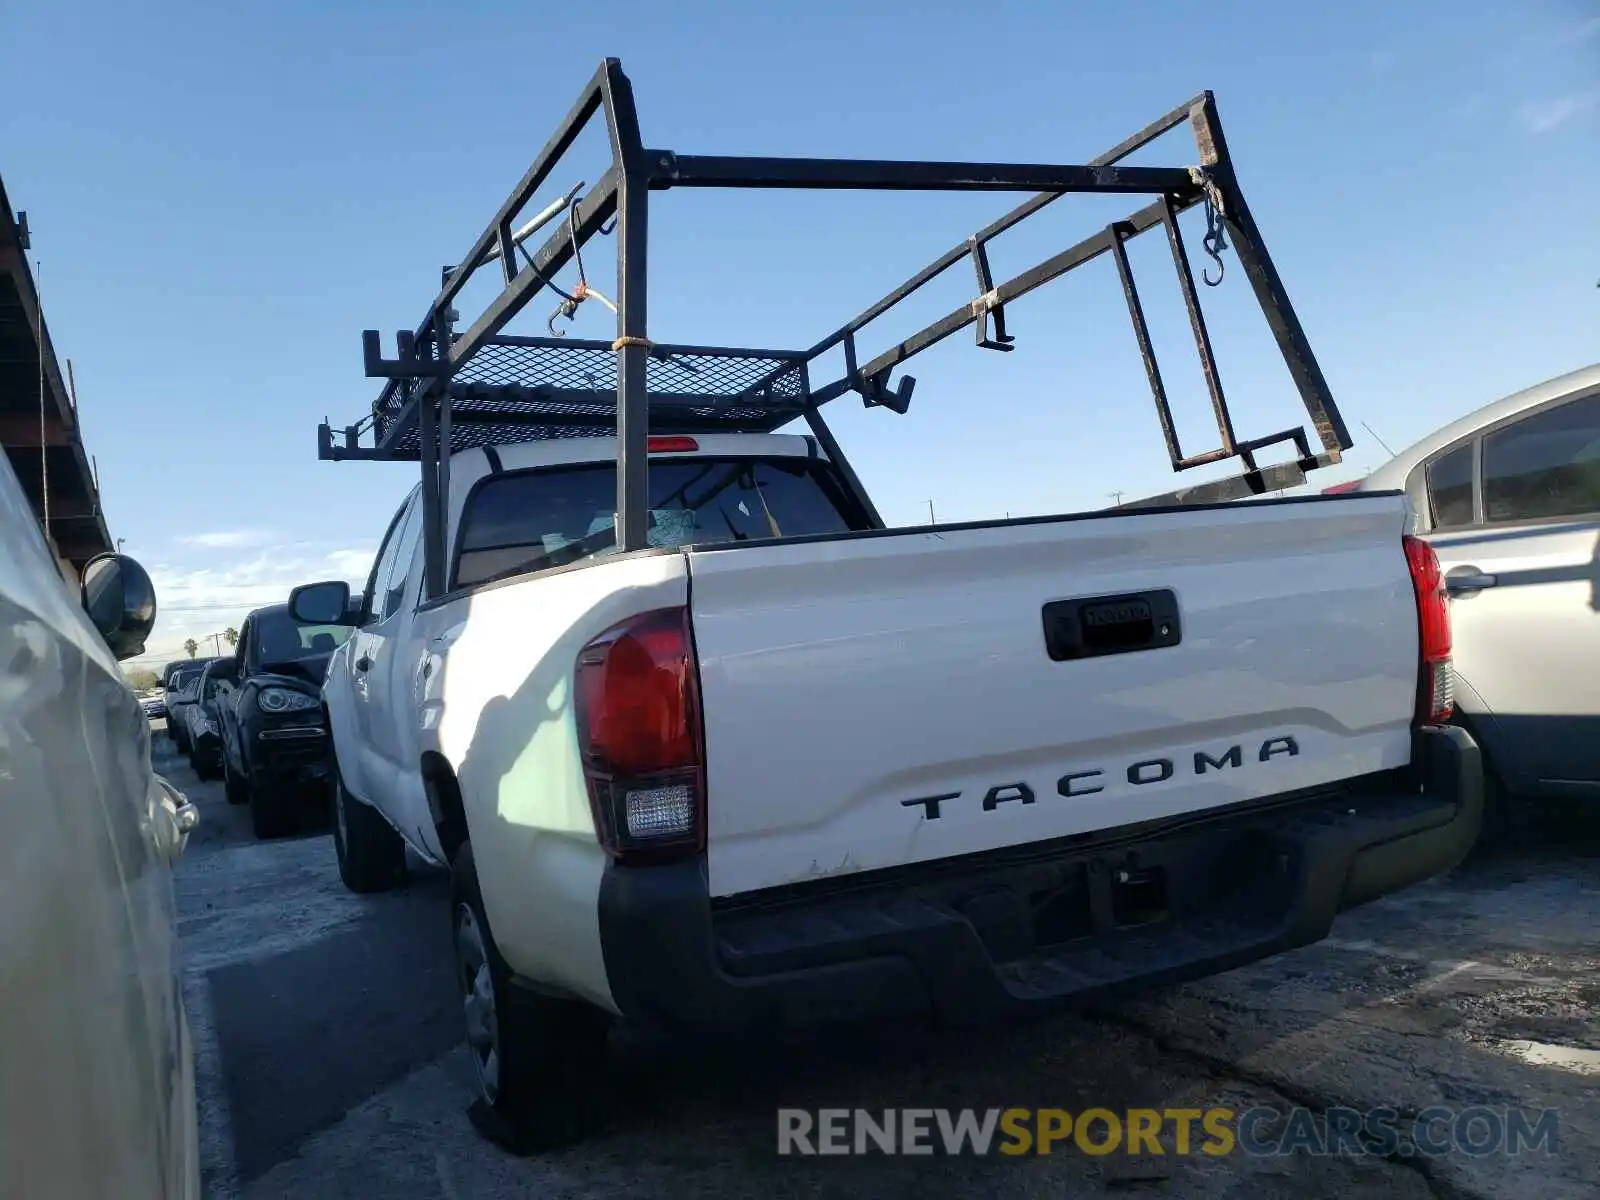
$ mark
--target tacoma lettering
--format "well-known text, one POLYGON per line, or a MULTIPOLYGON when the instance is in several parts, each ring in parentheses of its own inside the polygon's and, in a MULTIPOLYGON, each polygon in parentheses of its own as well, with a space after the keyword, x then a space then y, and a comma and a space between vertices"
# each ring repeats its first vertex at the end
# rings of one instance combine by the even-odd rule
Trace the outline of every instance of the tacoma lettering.
MULTIPOLYGON (((1055 789, 1058 795, 1070 799, 1088 796, 1105 791, 1105 769, 1089 769, 1066 773, 1057 779, 1055 789)), ((1167 758, 1152 758, 1131 763, 1121 771, 1130 785, 1143 786, 1168 781, 1177 774, 1176 762, 1167 758)), ((1217 754, 1199 750, 1193 754, 1192 771, 1197 776, 1225 769, 1244 769, 1247 761, 1244 746, 1236 743, 1217 754)), ((1019 781, 994 785, 984 792, 981 803, 982 811, 992 812, 1011 801, 1031 806, 1036 800, 1036 792, 1028 783, 1019 781)), ((1301 754, 1297 739, 1291 735, 1281 735, 1263 740, 1254 756, 1256 763, 1267 763, 1278 757, 1295 757, 1301 754)), ((945 803, 962 799, 963 793, 954 792, 898 801, 903 807, 921 809, 925 820, 942 820, 945 803)))
POLYGON ((1126 773, 1128 781, 1132 784, 1139 785, 1164 781, 1171 778, 1174 773, 1174 764, 1169 759, 1154 759, 1138 762, 1128 767, 1126 773))
POLYGON ((1208 768, 1218 770, 1228 766, 1237 768, 1243 765, 1242 746, 1232 746, 1219 758, 1213 758, 1205 752, 1196 752, 1194 756, 1194 770, 1197 775, 1204 774, 1208 768))
POLYGON ((1034 791, 1025 783, 1020 782, 1010 784, 998 785, 989 789, 983 800, 984 811, 993 811, 999 804, 1009 801, 1017 800, 1024 804, 1031 804, 1035 802, 1034 791))

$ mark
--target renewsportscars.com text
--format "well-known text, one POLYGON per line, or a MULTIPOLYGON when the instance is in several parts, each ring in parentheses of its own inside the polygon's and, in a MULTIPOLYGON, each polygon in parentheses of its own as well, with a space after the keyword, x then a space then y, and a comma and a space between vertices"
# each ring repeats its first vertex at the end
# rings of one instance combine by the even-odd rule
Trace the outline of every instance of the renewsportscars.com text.
POLYGON ((1439 1156, 1456 1153, 1472 1156, 1559 1152, 1559 1113, 1549 1109, 1438 1106, 1410 1115, 1386 1107, 1367 1110, 1257 1107, 1240 1111, 1223 1107, 1112 1110, 1092 1107, 1078 1112, 1057 1108, 959 1109, 912 1108, 871 1111, 860 1109, 778 1109, 777 1134, 779 1155, 1040 1155, 1055 1151, 1102 1155, 1274 1155, 1439 1156))

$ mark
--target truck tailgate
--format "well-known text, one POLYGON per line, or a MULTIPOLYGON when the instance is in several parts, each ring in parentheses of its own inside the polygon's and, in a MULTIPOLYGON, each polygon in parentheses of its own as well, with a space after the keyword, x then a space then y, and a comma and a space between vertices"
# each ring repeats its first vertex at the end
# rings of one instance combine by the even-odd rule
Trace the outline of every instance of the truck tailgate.
POLYGON ((710 893, 721 896, 1091 832, 1325 784, 1408 762, 1419 658, 1416 606, 1403 548, 1404 500, 1394 493, 887 532, 708 549, 690 554, 691 602, 705 719, 710 893), (1152 648, 1103 652, 1149 640, 1152 648))

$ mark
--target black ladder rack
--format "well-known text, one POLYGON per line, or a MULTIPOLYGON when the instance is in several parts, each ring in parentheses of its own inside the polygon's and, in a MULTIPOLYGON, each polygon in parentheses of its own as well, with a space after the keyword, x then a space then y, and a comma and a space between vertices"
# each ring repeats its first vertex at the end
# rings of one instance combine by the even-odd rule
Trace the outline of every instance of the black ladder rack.
POLYGON ((631 87, 616 58, 606 60, 494 218, 456 267, 446 269, 440 291, 415 329, 397 334, 395 357, 385 358, 376 331, 362 336, 367 375, 387 380, 368 417, 337 432, 325 422, 319 429, 319 458, 398 459, 421 462, 428 596, 442 593, 444 532, 440 501, 453 452, 485 445, 580 436, 617 437, 617 546, 622 552, 646 546, 648 433, 770 432, 802 418, 853 485, 858 481, 819 412, 823 404, 853 391, 869 406, 906 412, 915 380, 892 373, 918 353, 971 325, 978 347, 1004 353, 1016 348, 1005 322, 1007 304, 1103 254, 1113 256, 1173 470, 1237 458, 1241 473, 1120 506, 1227 501, 1299 484, 1311 470, 1338 462, 1352 442, 1237 183, 1212 93, 1203 93, 1084 165, 1054 165, 700 156, 643 147, 631 87), (686 187, 1030 192, 1028 200, 948 251, 875 304, 806 350, 651 344, 646 335, 646 252, 649 191, 686 187), (1177 217, 1195 205, 1207 206, 1206 252, 1219 265, 1230 244, 1291 373, 1311 426, 1246 439, 1235 432, 1177 217), (1218 446, 1187 455, 1180 444, 1125 249, 1127 239, 1159 227, 1169 245, 1216 418, 1218 446), (583 297, 551 283, 597 234, 617 237, 616 341, 505 335, 504 328, 540 291, 553 291, 574 308, 583 297), (1007 281, 992 281, 986 244, 1069 192, 1143 194, 1150 203, 1007 281), (976 298, 862 364, 856 345, 861 331, 929 282, 966 260, 975 274, 976 298), (594 115, 603 113, 612 152, 612 166, 580 200, 574 190, 519 227, 513 225, 594 115), (1126 167, 1120 161, 1185 122, 1194 136, 1198 162, 1177 167, 1126 167), (499 294, 462 332, 453 305, 468 279, 496 262, 503 276, 499 294), (810 377, 815 362, 840 347, 847 363, 842 377, 818 385, 810 377), (1292 444, 1293 459, 1262 466, 1258 453, 1292 444), (558 228, 531 254, 521 244, 554 219, 558 228))

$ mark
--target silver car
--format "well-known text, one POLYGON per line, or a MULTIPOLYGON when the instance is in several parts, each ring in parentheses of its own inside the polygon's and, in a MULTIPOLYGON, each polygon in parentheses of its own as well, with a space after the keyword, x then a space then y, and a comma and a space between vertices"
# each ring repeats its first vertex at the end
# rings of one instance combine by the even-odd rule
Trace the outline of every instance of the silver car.
POLYGON ((1411 497, 1418 529, 1437 552, 1451 597, 1457 710, 1486 752, 1502 792, 1600 799, 1600 363, 1497 400, 1425 438, 1364 479, 1326 491, 1404 490, 1411 497))
POLYGON ((193 807, 151 768, 149 723, 116 664, 143 652, 157 611, 149 574, 125 555, 103 554, 84 567, 81 593, 73 597, 7 457, 0 454, 0 808, 6 828, 0 847, 0 1016, 5 1030, 0 1059, 0 1192, 9 1198, 116 1197, 120 1200, 200 1200, 192 1045, 182 998, 171 868, 197 818, 193 807))

